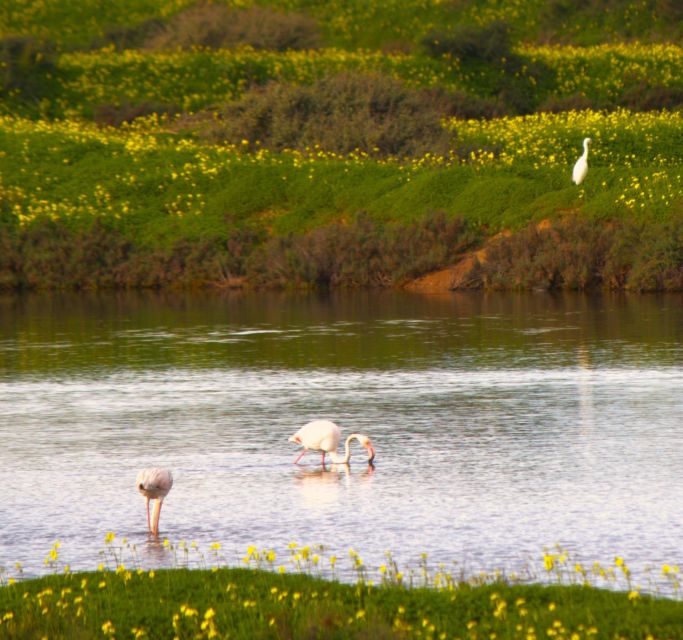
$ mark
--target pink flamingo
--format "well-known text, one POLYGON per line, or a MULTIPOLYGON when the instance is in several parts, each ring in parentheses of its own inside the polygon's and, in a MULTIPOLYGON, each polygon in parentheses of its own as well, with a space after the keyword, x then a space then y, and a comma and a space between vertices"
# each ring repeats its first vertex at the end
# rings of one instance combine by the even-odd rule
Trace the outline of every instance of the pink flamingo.
POLYGON ((169 492, 173 484, 173 478, 171 472, 166 469, 154 467, 144 469, 138 473, 136 480, 137 487, 141 494, 145 496, 146 502, 147 518, 148 530, 154 537, 158 537, 159 521, 162 504, 164 499, 169 492), (151 521, 150 520, 150 500, 155 500, 151 521))
POLYGON ((341 431, 338 425, 329 420, 314 420, 301 427, 295 434, 290 437, 289 441, 302 445, 304 449, 294 462, 296 465, 308 450, 321 451, 323 468, 325 464, 325 454, 328 453, 333 463, 338 464, 348 464, 350 457, 350 441, 356 439, 368 452, 368 463, 372 464, 376 453, 368 436, 357 433, 350 434, 345 440, 345 453, 342 457, 336 453, 341 437, 341 431))

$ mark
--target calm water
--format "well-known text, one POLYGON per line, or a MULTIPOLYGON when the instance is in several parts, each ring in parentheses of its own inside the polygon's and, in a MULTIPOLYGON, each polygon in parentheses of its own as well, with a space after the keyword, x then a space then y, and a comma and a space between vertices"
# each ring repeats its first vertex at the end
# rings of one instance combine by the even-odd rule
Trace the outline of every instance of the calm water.
POLYGON ((682 562, 683 520, 680 473, 683 468, 683 299, 679 296, 619 296, 468 294, 433 297, 375 293, 332 296, 110 295, 4 297, 0 299, 0 561, 9 573, 18 560, 29 574, 48 572, 43 561, 56 539, 61 542, 60 559, 78 570, 97 567, 108 530, 135 545, 141 566, 161 566, 176 563, 171 552, 147 540, 144 501, 133 486, 137 470, 152 463, 172 468, 176 482, 162 510, 161 534, 173 541, 195 541, 206 553, 210 544, 220 541, 222 561, 236 565, 248 546, 275 548, 281 559, 290 541, 323 545, 343 558, 352 546, 372 569, 390 549, 402 567, 416 566, 423 551, 434 562, 455 563, 469 573, 481 570, 519 570, 542 559, 544 547, 560 544, 588 563, 623 555, 637 576, 664 563, 682 562), (286 440, 302 423, 321 416, 339 421, 346 433, 359 430, 371 436, 378 454, 375 470, 368 469, 361 449, 348 469, 320 469, 317 456, 309 454, 307 467, 291 465, 299 450, 286 440))

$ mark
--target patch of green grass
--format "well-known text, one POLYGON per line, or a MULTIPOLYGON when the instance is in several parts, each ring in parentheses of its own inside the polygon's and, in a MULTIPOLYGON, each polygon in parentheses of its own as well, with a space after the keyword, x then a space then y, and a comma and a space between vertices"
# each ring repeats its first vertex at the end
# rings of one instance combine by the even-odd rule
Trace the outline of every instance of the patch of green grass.
POLYGON ((50 576, 0 588, 0 638, 95 638, 385 638, 558 638, 579 640, 593 638, 683 638, 683 603, 581 586, 522 586, 496 582, 476 587, 457 583, 441 589, 343 584, 302 575, 281 575, 249 569, 129 571, 124 568, 113 572, 82 573, 50 576))
MULTIPOLYGON (((681 8, 673 0, 646 0, 636 3, 626 0, 596 0, 579 3, 563 0, 521 2, 517 0, 475 0, 468 2, 426 2, 419 0, 385 0, 381 2, 365 0, 263 0, 259 2, 222 0, 221 4, 238 8, 259 5, 282 11, 307 13, 320 22, 327 44, 348 47, 390 47, 415 45, 426 34, 436 28, 452 28, 459 24, 482 25, 496 20, 510 23, 516 38, 528 41, 538 39, 571 42, 584 45, 620 39, 680 37, 681 8)), ((194 0, 163 0, 159 2, 148 0, 124 0, 104 5, 96 0, 7 0, 0 15, 0 33, 24 33, 53 39, 63 47, 86 46, 114 28, 133 27, 153 18, 166 19, 195 4, 194 0)))

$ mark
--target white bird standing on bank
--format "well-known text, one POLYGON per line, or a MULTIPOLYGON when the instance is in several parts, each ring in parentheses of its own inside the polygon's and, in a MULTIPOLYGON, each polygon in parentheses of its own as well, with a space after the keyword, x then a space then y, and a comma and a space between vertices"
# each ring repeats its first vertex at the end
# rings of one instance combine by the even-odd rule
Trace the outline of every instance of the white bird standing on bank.
POLYGON ((372 464, 375 456, 375 452, 370 440, 367 436, 357 433, 350 434, 345 440, 345 453, 342 457, 336 453, 341 437, 341 430, 334 422, 327 420, 314 420, 301 427, 294 435, 290 437, 289 441, 302 445, 304 449, 294 462, 296 464, 308 450, 321 451, 322 455, 322 465, 325 466, 325 454, 328 453, 333 463, 338 464, 347 464, 350 459, 350 441, 356 439, 368 452, 368 463, 372 464))
POLYGON ((146 502, 148 531, 158 537, 159 521, 163 500, 169 492, 173 484, 173 477, 169 470, 161 468, 152 467, 144 469, 138 473, 136 480, 137 487, 141 494, 145 496, 146 502), (150 500, 155 500, 151 521, 150 520, 150 500))
POLYGON ((572 180, 576 185, 580 185, 587 175, 588 167, 587 159, 588 155, 588 147, 592 142, 591 138, 585 138, 583 142, 584 151, 581 157, 577 161, 574 166, 572 176, 572 180))

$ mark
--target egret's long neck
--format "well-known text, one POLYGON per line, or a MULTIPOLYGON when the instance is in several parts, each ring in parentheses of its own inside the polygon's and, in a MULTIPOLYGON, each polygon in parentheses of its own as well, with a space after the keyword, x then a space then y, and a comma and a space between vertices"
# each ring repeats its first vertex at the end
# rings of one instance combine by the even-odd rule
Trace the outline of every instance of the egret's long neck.
POLYGON ((350 441, 356 436, 351 435, 346 438, 345 444, 345 452, 344 456, 340 456, 335 452, 331 452, 330 456, 332 460, 335 464, 347 464, 350 459, 350 441))
POLYGON ((583 147, 584 145, 584 149, 583 158, 586 159, 587 159, 588 154, 589 146, 588 142, 585 141, 583 147))

